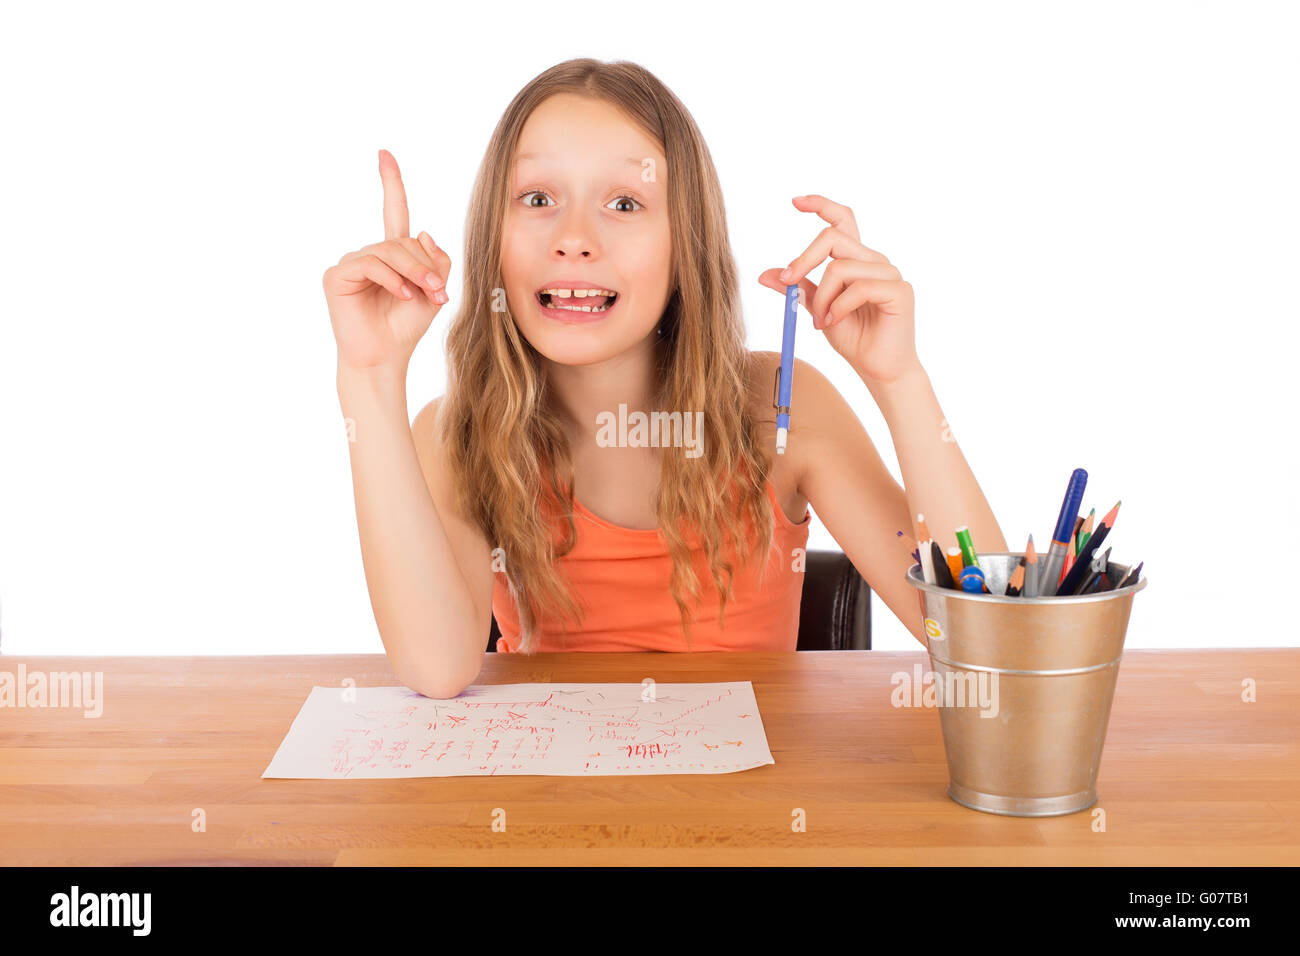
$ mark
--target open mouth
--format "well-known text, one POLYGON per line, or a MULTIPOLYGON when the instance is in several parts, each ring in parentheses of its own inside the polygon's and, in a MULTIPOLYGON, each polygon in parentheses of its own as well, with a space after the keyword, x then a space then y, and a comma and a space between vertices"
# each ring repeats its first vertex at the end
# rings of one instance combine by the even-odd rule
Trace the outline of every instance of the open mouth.
POLYGON ((536 297, 543 308, 584 313, 599 313, 607 311, 616 303, 619 295, 611 290, 605 290, 613 294, 591 294, 580 296, 575 294, 561 295, 543 291, 536 292, 536 297))

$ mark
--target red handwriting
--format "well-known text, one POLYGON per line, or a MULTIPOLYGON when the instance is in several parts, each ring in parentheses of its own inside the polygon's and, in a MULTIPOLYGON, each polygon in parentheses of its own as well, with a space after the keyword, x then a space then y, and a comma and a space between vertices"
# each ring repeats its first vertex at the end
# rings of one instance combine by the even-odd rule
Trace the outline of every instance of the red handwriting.
MULTIPOLYGON (((542 700, 485 701, 473 699, 405 704, 398 709, 362 709, 352 712, 350 721, 331 744, 329 765, 332 773, 345 778, 365 769, 402 770, 425 764, 459 766, 485 774, 526 771, 528 766, 553 762, 552 748, 557 739, 584 741, 584 762, 572 764, 576 773, 656 768, 699 771, 754 767, 762 763, 718 764, 710 756, 705 763, 682 759, 691 755, 702 757, 725 746, 744 747, 742 739, 720 739, 707 717, 709 708, 733 695, 729 688, 696 704, 677 710, 685 700, 663 696, 649 702, 618 703, 599 693, 551 692, 542 700)), ((733 716, 754 717, 753 712, 733 716)))

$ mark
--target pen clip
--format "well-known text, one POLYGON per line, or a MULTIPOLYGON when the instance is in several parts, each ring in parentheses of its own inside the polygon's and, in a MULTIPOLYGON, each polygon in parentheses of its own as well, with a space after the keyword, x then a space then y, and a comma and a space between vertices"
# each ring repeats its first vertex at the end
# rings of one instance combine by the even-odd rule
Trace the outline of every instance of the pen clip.
POLYGON ((779 404, 779 392, 781 368, 779 365, 775 370, 774 386, 773 403, 773 407, 776 408, 778 415, 784 414, 788 415, 790 411, 790 406, 783 406, 779 404))

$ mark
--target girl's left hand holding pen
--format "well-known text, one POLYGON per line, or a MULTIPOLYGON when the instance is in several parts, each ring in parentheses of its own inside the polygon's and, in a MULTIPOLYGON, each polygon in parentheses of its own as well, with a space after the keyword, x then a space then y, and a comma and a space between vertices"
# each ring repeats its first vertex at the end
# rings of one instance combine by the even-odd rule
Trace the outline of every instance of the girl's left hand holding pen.
POLYGON ((889 386, 921 366, 915 350, 914 301, 913 288, 883 254, 862 245, 852 209, 816 194, 793 198, 799 210, 815 213, 830 224, 785 270, 769 269, 759 277, 760 283, 785 294, 787 285, 798 283, 803 304, 814 317, 814 327, 823 330, 832 347, 850 363, 868 385, 889 386), (831 261, 817 286, 805 277, 829 257, 831 261))

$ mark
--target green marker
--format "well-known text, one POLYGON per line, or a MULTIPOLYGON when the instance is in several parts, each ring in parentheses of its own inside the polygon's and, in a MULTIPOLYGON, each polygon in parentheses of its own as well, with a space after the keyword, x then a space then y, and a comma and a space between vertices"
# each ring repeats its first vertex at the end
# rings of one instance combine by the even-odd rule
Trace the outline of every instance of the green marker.
POLYGON ((958 544, 962 553, 963 561, 964 566, 974 566, 979 567, 977 555, 974 549, 969 531, 967 526, 960 526, 955 532, 958 544))

